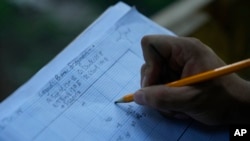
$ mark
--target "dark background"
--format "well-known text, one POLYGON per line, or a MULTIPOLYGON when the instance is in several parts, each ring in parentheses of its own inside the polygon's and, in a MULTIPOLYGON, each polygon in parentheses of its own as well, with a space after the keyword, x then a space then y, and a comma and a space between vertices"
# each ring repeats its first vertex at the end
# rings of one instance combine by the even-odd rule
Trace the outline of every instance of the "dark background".
MULTIPOLYGON (((27 2, 18 0, 0 0, 0 63, 1 67, 0 72, 0 102, 29 79, 33 75, 43 66, 47 63, 66 46, 104 11, 108 6, 115 4, 117 0, 49 0, 37 1, 35 0, 27 2)), ((250 19, 250 5, 248 1, 228 0, 215 0, 203 9, 210 14, 211 18, 208 22, 188 35, 198 38, 205 43, 214 49, 222 59, 229 63, 235 62, 245 58, 249 58, 250 54, 250 19)), ((178 0, 123 0, 131 6, 135 5, 140 12, 149 17, 165 7, 167 7, 178 0)), ((238 73, 246 79, 250 78, 249 69, 238 73)))

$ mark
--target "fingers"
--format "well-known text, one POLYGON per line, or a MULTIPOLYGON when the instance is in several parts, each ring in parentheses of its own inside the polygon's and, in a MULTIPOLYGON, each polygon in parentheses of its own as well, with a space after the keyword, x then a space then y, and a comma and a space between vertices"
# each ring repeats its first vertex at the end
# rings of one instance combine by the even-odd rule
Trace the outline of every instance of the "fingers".
POLYGON ((164 112, 165 111, 171 110, 175 111, 186 112, 193 108, 196 100, 199 95, 200 91, 201 90, 196 89, 193 87, 182 87, 174 88, 168 87, 164 85, 160 85, 156 86, 152 86, 143 88, 137 91, 134 95, 134 101, 139 104, 144 105, 146 105, 157 109, 164 112))
MULTIPOLYGON (((175 75, 169 75, 178 72, 176 73, 181 73, 182 67, 184 63, 183 62, 185 61, 179 61, 184 57, 182 53, 183 47, 185 43, 185 39, 168 36, 160 35, 155 35, 151 36, 147 36, 143 37, 142 41, 141 41, 144 59, 146 61, 141 70, 141 85, 142 87, 149 86, 157 84, 159 84, 160 80, 164 77, 170 78, 175 75), (175 59, 172 58, 174 57, 175 59)), ((172 78, 171 80, 168 81, 172 81, 172 78)))
MULTIPOLYGON (((224 65, 224 62, 220 59, 218 57, 211 49, 198 40, 193 38, 181 37, 177 37, 162 35, 150 35, 143 37, 141 42, 142 46, 143 54, 146 64, 144 70, 144 75, 147 79, 146 84, 148 84, 147 86, 154 84, 158 81, 160 74, 163 69, 163 65, 167 66, 168 70, 167 71, 171 70, 173 72, 181 73, 181 78, 196 74, 200 72, 218 67, 224 65), (158 72, 158 75, 154 74, 158 72)), ((162 73, 165 74, 167 73, 162 73)))
POLYGON ((148 85, 145 83, 147 83, 147 79, 145 75, 146 68, 146 64, 143 64, 141 68, 141 86, 142 88, 146 86, 148 85))
POLYGON ((151 44, 147 42, 148 40, 144 38, 143 38, 141 42, 143 50, 143 54, 145 62, 141 70, 141 86, 144 87, 157 84, 159 78, 161 73, 162 67, 162 59, 160 54, 158 54, 158 53, 153 46, 149 45, 151 44))
POLYGON ((151 64, 156 63, 154 62, 162 58, 159 57, 169 58, 167 57, 170 56, 171 50, 171 48, 167 47, 166 49, 165 45, 166 47, 166 38, 164 38, 169 36, 153 35, 147 35, 149 36, 144 36, 141 41, 142 48, 143 52, 144 59, 146 63, 147 64, 151 64))
POLYGON ((194 39, 181 37, 177 37, 161 35, 149 35, 142 38, 142 47, 144 58, 146 62, 147 63, 151 63, 155 61, 154 52, 156 52, 165 59, 167 60, 170 59, 176 59, 175 62, 181 65, 184 64, 181 62, 188 60, 188 59, 193 53, 193 46, 196 46, 193 44, 198 44, 198 40, 197 43, 193 43, 195 42, 194 39))
MULTIPOLYGON (((155 108, 165 115, 176 117, 181 117, 186 115, 204 123, 214 123, 218 116, 215 114, 219 113, 213 108, 214 103, 220 103, 214 100, 214 95, 210 92, 215 92, 220 93, 216 90, 208 91, 211 86, 215 86, 215 82, 205 85, 177 87, 168 87, 165 85, 160 85, 202 72, 224 65, 224 63, 212 50, 197 39, 180 37, 175 37, 160 35, 153 35, 151 36, 146 36, 141 40, 144 60, 145 58, 145 63, 141 69, 141 83, 142 89, 138 90, 134 95, 134 100, 137 104, 146 105, 155 108)), ((217 88, 221 82, 217 80, 217 88)), ((222 96, 216 95, 218 97, 222 96)))

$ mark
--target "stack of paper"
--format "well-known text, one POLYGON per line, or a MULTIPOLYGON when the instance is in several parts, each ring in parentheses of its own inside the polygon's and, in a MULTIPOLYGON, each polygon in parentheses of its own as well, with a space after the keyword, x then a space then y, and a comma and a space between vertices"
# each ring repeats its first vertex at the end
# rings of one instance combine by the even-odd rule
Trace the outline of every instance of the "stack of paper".
POLYGON ((114 105, 114 101, 125 94, 133 92, 140 88, 140 68, 144 61, 142 55, 140 44, 141 38, 147 34, 163 34, 174 35, 174 34, 149 20, 134 9, 121 2, 106 10, 94 23, 81 34, 59 54, 36 74, 25 84, 4 101, 0 104, 0 141, 64 141, 117 140, 115 141, 130 140, 136 141, 141 140, 171 140, 219 140, 228 140, 228 135, 227 131, 219 130, 212 130, 204 128, 192 121, 182 121, 164 118, 156 110, 140 106, 134 103, 114 105))

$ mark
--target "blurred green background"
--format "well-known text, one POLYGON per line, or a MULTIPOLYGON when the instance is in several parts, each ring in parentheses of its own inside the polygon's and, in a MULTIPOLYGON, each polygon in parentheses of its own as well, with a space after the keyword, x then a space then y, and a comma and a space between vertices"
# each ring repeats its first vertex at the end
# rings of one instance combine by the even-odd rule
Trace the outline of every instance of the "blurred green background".
MULTIPOLYGON (((34 0, 0 0, 0 49, 1 47, 0 55, 1 59, 0 66, 1 64, 0 75, 0 100, 3 100, 6 96, 10 94, 26 81, 43 66, 47 63, 66 46, 101 14, 104 10, 119 1, 117 0, 109 0, 105 1, 91 0, 42 0, 38 1, 34 0)), ((142 1, 126 0, 125 2, 131 5, 135 5, 141 12, 148 16, 154 13, 161 8, 173 2, 173 0, 153 0, 155 1, 146 0, 142 1)))
MULTIPOLYGON (((89 25, 108 7, 119 1, 116 0, 43 0, 0 0, 0 60, 1 69, 0 70, 0 101, 2 100, 24 83, 42 67, 47 63, 66 46, 89 25)), ((250 23, 249 18, 250 17, 249 2, 244 0, 239 2, 236 0, 227 1, 223 0, 216 0, 204 8, 203 10, 209 13, 211 17, 209 21, 188 35, 198 38, 213 48, 222 58, 228 62, 233 62, 245 58, 249 58, 250 54, 250 44, 249 27, 250 23)), ((174 4, 178 0, 123 0, 131 6, 135 5, 140 12, 149 17, 150 17, 162 9, 174 4)), ((247 79, 250 78, 249 70, 241 72, 241 75, 247 79)))

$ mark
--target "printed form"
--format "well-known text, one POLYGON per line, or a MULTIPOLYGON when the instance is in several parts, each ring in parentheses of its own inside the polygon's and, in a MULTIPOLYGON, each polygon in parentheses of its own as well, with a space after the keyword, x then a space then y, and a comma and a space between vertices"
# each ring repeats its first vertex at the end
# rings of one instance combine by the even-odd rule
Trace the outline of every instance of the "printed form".
POLYGON ((180 121, 163 117, 156 110, 137 105, 133 102, 126 104, 121 104, 115 105, 114 101, 128 93, 134 92, 140 88, 140 68, 144 61, 142 55, 140 41, 143 36, 149 34, 161 34, 174 35, 173 33, 157 25, 142 15, 135 9, 130 7, 121 2, 110 8, 100 17, 86 30, 81 34, 66 48, 27 82, 0 105, 0 141, 75 141, 92 140, 96 141, 111 140, 119 141, 126 140, 158 140, 170 141, 179 140, 195 140, 195 137, 199 137, 199 140, 228 140, 228 133, 223 130, 208 130, 201 128, 192 121, 180 121))

